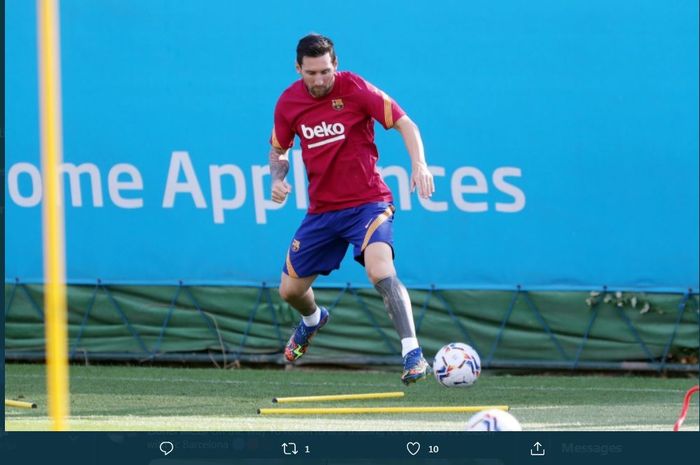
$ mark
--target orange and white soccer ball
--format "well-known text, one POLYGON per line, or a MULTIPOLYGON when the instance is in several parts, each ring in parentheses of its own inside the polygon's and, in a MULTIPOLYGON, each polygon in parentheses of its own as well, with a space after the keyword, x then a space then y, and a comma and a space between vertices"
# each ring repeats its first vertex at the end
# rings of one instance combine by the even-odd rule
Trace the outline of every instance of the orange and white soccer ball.
POLYGON ((481 372, 481 365, 480 358, 476 351, 470 346, 466 344, 457 342, 448 344, 441 348, 436 355, 434 360, 433 367, 434 374, 438 382, 443 385, 449 387, 465 387, 470 386, 475 383, 481 372))

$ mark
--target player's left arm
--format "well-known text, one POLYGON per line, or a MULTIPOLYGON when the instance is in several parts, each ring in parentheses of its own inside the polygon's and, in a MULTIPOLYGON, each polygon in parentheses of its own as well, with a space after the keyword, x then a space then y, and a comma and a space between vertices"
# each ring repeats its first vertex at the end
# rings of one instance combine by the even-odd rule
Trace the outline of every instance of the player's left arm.
POLYGON ((395 122, 393 127, 401 134, 405 145, 411 159, 412 170, 411 179, 411 193, 418 187, 418 194, 423 198, 429 198, 435 192, 433 175, 428 168, 425 158, 424 148, 419 129, 415 123, 405 114, 395 122))

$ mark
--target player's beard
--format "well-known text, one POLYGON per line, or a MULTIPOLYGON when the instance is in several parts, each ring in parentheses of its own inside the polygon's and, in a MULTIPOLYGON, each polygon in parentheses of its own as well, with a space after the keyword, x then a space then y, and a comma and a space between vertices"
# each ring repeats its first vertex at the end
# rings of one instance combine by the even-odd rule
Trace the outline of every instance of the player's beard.
POLYGON ((334 79, 329 82, 329 84, 325 86, 312 86, 307 88, 310 94, 315 98, 320 98, 326 96, 332 90, 334 83, 334 79))

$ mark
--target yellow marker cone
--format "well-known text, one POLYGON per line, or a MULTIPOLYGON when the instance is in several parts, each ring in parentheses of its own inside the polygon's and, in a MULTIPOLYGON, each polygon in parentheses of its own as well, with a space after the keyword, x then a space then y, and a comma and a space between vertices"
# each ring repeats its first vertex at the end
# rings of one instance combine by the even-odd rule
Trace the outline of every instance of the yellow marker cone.
POLYGON ((37 408, 37 405, 35 403, 19 401, 5 399, 5 406, 7 407, 26 408, 28 409, 37 408))

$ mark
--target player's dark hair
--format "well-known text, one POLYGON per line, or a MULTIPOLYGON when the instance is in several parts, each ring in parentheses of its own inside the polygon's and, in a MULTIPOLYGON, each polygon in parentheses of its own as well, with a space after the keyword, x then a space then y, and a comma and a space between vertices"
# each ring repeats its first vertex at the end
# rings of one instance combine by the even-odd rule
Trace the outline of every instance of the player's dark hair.
POLYGON ((334 49, 334 45, 331 39, 319 34, 312 33, 299 40, 296 51, 297 51, 297 62, 300 66, 302 65, 303 57, 320 57, 329 52, 332 64, 336 62, 336 57, 334 49))

